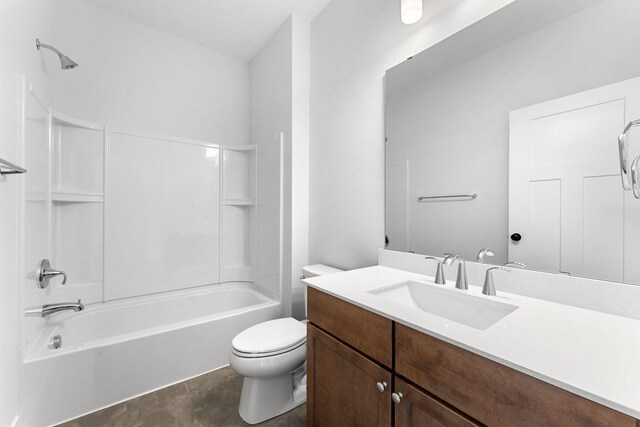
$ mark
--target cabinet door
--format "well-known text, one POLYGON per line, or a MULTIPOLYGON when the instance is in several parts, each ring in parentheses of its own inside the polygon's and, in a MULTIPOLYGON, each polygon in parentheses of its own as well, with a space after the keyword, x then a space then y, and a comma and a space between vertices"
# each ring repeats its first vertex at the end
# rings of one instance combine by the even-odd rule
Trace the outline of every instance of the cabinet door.
POLYGON ((394 389, 395 396, 394 397, 397 401, 395 409, 395 427, 410 427, 414 426, 429 427, 469 427, 481 425, 476 423, 443 404, 425 393, 396 377, 394 389))
POLYGON ((391 426, 391 373, 359 353, 308 323, 308 339, 307 343, 308 359, 308 426, 319 427, 327 426, 331 427, 340 426, 361 427, 391 426), (379 390, 378 382, 382 386, 383 390, 379 390))

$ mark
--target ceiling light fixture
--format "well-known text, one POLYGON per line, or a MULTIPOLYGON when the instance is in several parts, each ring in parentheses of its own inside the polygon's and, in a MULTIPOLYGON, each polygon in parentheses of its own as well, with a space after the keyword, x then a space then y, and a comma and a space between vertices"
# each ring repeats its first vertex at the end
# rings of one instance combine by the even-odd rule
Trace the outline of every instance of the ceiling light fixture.
POLYGON ((423 12, 423 4, 422 0, 400 0, 401 14, 401 19, 404 24, 412 24, 416 22, 421 19, 423 12))

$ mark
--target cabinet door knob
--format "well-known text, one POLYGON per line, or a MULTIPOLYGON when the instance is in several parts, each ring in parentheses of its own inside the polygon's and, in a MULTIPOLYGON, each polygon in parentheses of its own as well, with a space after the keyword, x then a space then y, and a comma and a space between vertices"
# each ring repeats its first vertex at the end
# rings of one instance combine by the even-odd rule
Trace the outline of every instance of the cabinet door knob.
POLYGON ((403 395, 402 393, 392 393, 392 399, 394 403, 398 404, 401 402, 403 395))
POLYGON ((380 392, 384 392, 386 390, 387 384, 386 382, 377 382, 376 386, 377 388, 380 392))

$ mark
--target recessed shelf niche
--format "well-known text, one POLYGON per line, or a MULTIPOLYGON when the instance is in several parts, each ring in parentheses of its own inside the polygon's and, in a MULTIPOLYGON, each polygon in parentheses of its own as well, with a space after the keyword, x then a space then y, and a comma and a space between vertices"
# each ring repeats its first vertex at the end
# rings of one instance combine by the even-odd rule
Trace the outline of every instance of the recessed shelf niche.
POLYGON ((104 170, 104 129, 99 126, 67 118, 63 119, 54 116, 52 129, 53 135, 53 193, 75 194, 80 198, 87 195, 94 196, 104 194, 103 180, 104 170))
POLYGON ((222 237, 221 282, 227 282, 240 281, 253 282, 255 274, 256 208, 256 146, 225 146, 222 150, 223 157, 222 182, 223 193, 221 214, 222 228, 222 237))
POLYGON ((102 285, 103 279, 104 157, 104 147, 105 141, 104 126, 87 122, 55 112, 52 115, 51 129, 52 141, 51 166, 51 225, 52 263, 59 269, 70 272, 67 286, 79 286, 102 285))

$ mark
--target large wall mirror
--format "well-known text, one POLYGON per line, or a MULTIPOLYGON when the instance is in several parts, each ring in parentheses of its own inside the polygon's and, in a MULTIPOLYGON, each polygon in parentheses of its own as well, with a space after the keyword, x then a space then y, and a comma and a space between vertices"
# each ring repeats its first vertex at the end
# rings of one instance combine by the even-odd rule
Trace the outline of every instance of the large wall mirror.
POLYGON ((495 255, 484 262, 500 265, 515 261, 530 269, 614 281, 640 284, 640 199, 634 198, 632 170, 640 169, 640 161, 632 163, 640 153, 640 127, 630 127, 621 145, 618 139, 630 122, 640 119, 640 0, 516 0, 512 4, 389 70, 386 76, 386 229, 389 249, 435 255, 454 253, 474 262, 480 249, 490 248, 495 255), (624 152, 626 176, 621 171, 620 151, 624 152))

